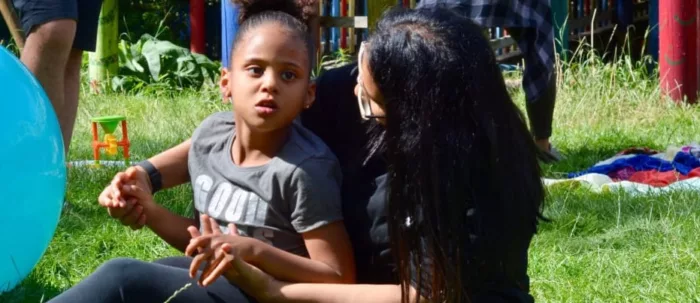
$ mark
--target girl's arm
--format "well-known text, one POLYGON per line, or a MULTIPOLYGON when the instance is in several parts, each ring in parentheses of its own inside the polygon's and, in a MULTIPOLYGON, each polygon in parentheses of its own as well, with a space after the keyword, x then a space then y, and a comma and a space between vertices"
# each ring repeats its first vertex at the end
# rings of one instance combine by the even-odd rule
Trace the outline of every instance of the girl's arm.
MULTIPOLYGON (((188 182, 190 178, 188 168, 188 154, 191 144, 191 139, 187 139, 187 140, 177 145, 150 158, 149 161, 158 171, 160 175, 162 185, 161 189, 171 188, 188 182)), ((142 171, 147 176, 146 171, 139 167, 142 171)))
POLYGON ((200 235, 198 229, 194 227, 188 228, 192 239, 185 250, 185 255, 193 255, 198 252, 202 252, 193 258, 190 268, 190 274, 193 278, 203 262, 209 262, 212 270, 205 269, 199 278, 202 285, 206 286, 215 280, 221 274, 226 275, 226 271, 233 265, 232 261, 223 261, 219 258, 221 250, 225 248, 227 254, 261 269, 277 279, 285 281, 311 283, 355 283, 355 268, 351 245, 342 220, 302 233, 310 258, 301 256, 282 250, 253 237, 245 237, 239 236, 236 226, 230 222, 228 234, 222 234, 216 220, 205 214, 201 216, 203 234, 200 235))
POLYGON ((295 282, 318 283, 355 283, 355 268, 353 250, 346 230, 342 220, 342 212, 340 190, 342 178, 340 167, 336 159, 332 157, 320 157, 309 159, 299 164, 291 176, 287 192, 293 193, 286 199, 291 211, 291 225, 302 235, 310 258, 298 256, 273 247, 269 245, 264 245, 254 253, 253 264, 280 280, 295 282))
POLYGON ((276 248, 261 242, 259 246, 254 251, 251 263, 280 280, 296 282, 319 283, 355 283, 355 268, 353 252, 343 221, 338 221, 302 234, 310 258, 302 257, 276 248))
MULTIPOLYGON (((138 182, 149 195, 148 199, 152 200, 152 194, 154 190, 154 182, 160 182, 160 189, 171 188, 189 181, 188 162, 188 154, 192 139, 189 139, 153 157, 148 160, 155 168, 160 181, 151 178, 148 171, 144 167, 137 165, 117 174, 112 181, 103 191, 98 198, 99 203, 108 209, 111 216, 119 220, 122 224, 130 227, 135 230, 143 227, 148 222, 161 222, 176 215, 168 212, 165 209, 145 212, 145 205, 127 205, 125 196, 122 192, 124 185, 130 182, 138 182), (165 218, 153 217, 167 214, 165 218)), ((177 243, 176 248, 180 250, 184 249, 179 238, 172 240, 167 231, 163 233, 157 231, 163 230, 159 223, 155 225, 148 224, 155 232, 170 244, 177 243)), ((183 219, 187 218, 176 216, 183 219)))
MULTIPOLYGON (((161 238, 175 248, 183 252, 189 243, 191 237, 187 230, 188 226, 199 226, 199 222, 195 219, 178 215, 161 206, 154 202, 150 207, 143 209, 147 219, 145 224, 161 238)), ((171 188, 186 183, 190 181, 188 166, 188 155, 191 144, 191 138, 165 151, 150 158, 149 161, 159 172, 161 177, 161 189, 171 188)))
POLYGON ((161 206, 154 203, 151 209, 145 209, 144 211, 147 215, 146 225, 162 239, 173 247, 182 252, 184 252, 191 238, 187 228, 190 226, 198 226, 199 224, 196 220, 176 214, 161 206))
POLYGON ((153 197, 147 189, 132 185, 123 185, 122 190, 125 194, 136 198, 146 217, 145 224, 147 226, 162 239, 175 248, 184 252, 191 238, 187 228, 190 226, 199 226, 199 222, 192 218, 183 217, 168 210, 154 201, 153 197))

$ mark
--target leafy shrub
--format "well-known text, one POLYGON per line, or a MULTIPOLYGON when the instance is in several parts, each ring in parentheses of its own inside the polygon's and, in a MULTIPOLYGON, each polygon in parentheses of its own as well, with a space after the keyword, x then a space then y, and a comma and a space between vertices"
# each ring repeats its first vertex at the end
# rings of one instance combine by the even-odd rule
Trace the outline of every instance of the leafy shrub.
POLYGON ((133 92, 138 91, 148 86, 160 86, 165 88, 177 90, 187 88, 199 89, 207 85, 215 85, 221 67, 220 63, 212 61, 203 55, 190 52, 187 48, 179 46, 169 41, 159 40, 145 33, 139 40, 134 43, 122 39, 119 44, 119 68, 118 75, 112 78, 112 89, 118 92, 133 92))

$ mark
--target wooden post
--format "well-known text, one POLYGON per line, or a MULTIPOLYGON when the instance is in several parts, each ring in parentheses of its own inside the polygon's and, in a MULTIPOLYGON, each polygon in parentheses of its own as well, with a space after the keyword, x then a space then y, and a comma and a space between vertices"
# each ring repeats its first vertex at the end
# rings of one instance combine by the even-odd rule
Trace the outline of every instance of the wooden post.
MULTIPOLYGON (((356 28, 352 27, 350 28, 349 29, 349 48, 351 53, 354 53, 355 51, 356 40, 355 29, 356 28)), ((348 3, 348 16, 351 17, 355 17, 356 5, 356 1, 354 0, 349 0, 348 3)))
POLYGON ((379 19, 385 10, 386 10, 397 5, 397 0, 367 0, 368 4, 367 3, 368 9, 367 15, 368 19, 368 29, 373 30, 376 25, 376 23, 379 19))
POLYGON ((10 0, 0 0, 0 12, 7 25, 7 26, 13 37, 19 49, 23 49, 24 45, 24 39, 23 32, 20 25, 19 19, 16 13, 10 0))

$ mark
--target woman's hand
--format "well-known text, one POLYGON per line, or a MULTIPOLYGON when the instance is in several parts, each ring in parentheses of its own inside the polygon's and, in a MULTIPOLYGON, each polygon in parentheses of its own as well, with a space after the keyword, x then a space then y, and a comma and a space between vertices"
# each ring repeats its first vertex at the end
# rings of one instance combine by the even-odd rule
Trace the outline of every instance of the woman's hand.
POLYGON ((225 262, 220 262, 225 265, 219 265, 213 272, 220 271, 229 282, 237 286, 247 293, 255 298, 260 302, 278 302, 275 299, 278 295, 283 284, 267 273, 239 258, 237 258, 229 253, 230 245, 224 244, 221 249, 223 253, 225 262))
POLYGON ((203 234, 200 234, 198 229, 192 225, 188 229, 192 238, 185 251, 186 255, 191 256, 198 253, 193 259, 190 268, 190 275, 193 279, 202 264, 206 264, 199 279, 199 283, 203 286, 207 286, 214 282, 221 275, 231 268, 231 260, 236 259, 246 262, 254 261, 255 249, 260 242, 252 238, 239 236, 235 224, 229 224, 229 234, 223 234, 216 220, 206 215, 201 215, 202 228, 203 234))

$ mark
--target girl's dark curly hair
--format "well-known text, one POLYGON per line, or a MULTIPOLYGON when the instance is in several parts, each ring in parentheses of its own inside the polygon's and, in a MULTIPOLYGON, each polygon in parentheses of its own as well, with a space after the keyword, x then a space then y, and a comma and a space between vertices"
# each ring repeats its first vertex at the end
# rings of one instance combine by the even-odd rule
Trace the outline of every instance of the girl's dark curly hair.
POLYGON ((243 24, 248 19, 252 16, 265 11, 282 11, 305 23, 318 15, 318 0, 295 0, 291 1, 281 0, 233 0, 231 1, 239 7, 239 24, 243 24))
POLYGON ((318 12, 318 0, 232 0, 233 3, 239 7, 239 28, 235 37, 232 52, 235 52, 236 46, 249 31, 261 25, 266 24, 271 22, 275 22, 285 27, 298 37, 304 41, 308 51, 309 57, 309 63, 311 67, 314 56, 314 49, 308 23, 318 12))

